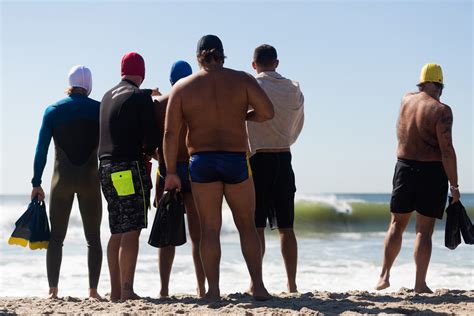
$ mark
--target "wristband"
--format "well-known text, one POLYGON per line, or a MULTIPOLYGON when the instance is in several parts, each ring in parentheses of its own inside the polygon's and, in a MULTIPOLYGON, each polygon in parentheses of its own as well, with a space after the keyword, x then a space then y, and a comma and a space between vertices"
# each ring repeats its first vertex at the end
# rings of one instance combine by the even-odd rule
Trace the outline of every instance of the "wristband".
POLYGON ((450 187, 451 192, 452 191, 459 191, 459 185, 456 186, 452 185, 450 187))

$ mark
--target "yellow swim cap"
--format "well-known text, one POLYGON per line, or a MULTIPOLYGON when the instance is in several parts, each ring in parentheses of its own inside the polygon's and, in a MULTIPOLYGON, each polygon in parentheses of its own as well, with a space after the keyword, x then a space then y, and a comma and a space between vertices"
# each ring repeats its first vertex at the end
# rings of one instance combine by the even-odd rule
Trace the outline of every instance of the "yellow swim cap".
POLYGON ((419 83, 432 82, 443 84, 443 76, 441 66, 437 64, 431 63, 427 63, 429 64, 424 65, 421 71, 419 83))

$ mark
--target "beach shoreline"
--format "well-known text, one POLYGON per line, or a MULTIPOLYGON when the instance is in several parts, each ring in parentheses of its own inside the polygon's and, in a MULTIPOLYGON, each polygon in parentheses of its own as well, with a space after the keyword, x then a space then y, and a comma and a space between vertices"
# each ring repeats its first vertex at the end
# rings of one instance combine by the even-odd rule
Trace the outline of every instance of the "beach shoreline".
POLYGON ((406 314, 429 315, 438 314, 461 315, 474 315, 474 290, 469 291, 438 289, 432 294, 417 294, 410 290, 403 288, 396 292, 390 293, 378 293, 363 291, 350 291, 341 293, 321 291, 293 294, 279 294, 269 301, 257 302, 250 295, 239 293, 224 295, 221 301, 210 304, 206 304, 194 296, 182 294, 163 299, 146 297, 139 300, 114 303, 105 300, 101 301, 67 296, 56 300, 34 297, 25 297, 21 298, 7 297, 0 298, 0 314, 4 315, 47 314, 60 314, 89 315, 93 314, 122 315, 177 314, 192 315, 214 315, 221 314, 244 315, 326 315, 393 314, 406 314))

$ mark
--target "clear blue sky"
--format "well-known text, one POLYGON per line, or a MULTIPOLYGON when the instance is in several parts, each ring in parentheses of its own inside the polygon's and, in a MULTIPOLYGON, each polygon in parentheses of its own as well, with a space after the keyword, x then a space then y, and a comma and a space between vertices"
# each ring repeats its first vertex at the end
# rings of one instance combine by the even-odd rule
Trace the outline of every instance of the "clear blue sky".
MULTIPOLYGON (((91 97, 100 100, 104 92, 119 81, 121 56, 128 51, 137 51, 145 57, 147 72, 144 87, 158 86, 164 92, 169 90, 168 74, 171 64, 178 59, 186 59, 196 71, 195 52, 197 40, 204 34, 217 34, 224 43, 227 67, 253 72, 251 66, 252 50, 261 43, 273 44, 279 52, 280 73, 299 82, 305 95, 306 122, 302 135, 293 149, 293 159, 299 193, 346 192, 390 192, 395 160, 396 140, 395 128, 401 96, 406 92, 415 90, 420 69, 426 62, 437 62, 443 66, 446 86, 441 100, 452 106, 454 113, 454 142, 458 156, 461 191, 474 191, 473 176, 473 50, 472 46, 473 12, 472 1, 330 1, 272 2, 240 1, 227 2, 93 1, 78 2, 64 1, 1 1, 1 174, 0 193, 29 193, 35 147, 44 109, 50 104, 64 97, 68 71, 72 65, 83 64, 92 70, 94 86, 91 97)), ((52 142, 43 178, 44 188, 49 190, 55 148, 52 142)))

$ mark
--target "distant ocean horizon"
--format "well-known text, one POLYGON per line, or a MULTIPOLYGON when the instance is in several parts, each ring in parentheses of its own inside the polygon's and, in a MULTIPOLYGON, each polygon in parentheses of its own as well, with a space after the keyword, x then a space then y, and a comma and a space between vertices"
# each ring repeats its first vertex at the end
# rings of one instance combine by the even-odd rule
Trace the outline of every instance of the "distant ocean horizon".
MULTIPOLYGON (((297 280, 300 292, 318 290, 337 291, 360 290, 372 290, 378 278, 382 260, 383 242, 390 216, 389 207, 390 193, 338 193, 334 194, 305 194, 297 195, 295 207, 295 230, 298 238, 299 260, 297 280)), ((0 221, 0 296, 46 296, 47 284, 44 250, 31 251, 27 248, 7 245, 7 241, 14 227, 14 222, 24 212, 29 201, 29 195, 21 194, 0 195, 1 216, 0 221)), ((433 239, 433 252, 427 280, 432 289, 441 288, 472 290, 474 282, 474 252, 472 246, 461 244, 455 251, 444 247, 445 217, 437 222, 433 239)), ((75 200, 64 245, 59 288, 61 296, 76 296, 83 297, 87 295, 87 276, 86 245, 77 204, 75 200)), ((223 210, 221 276, 221 292, 226 293, 242 292, 247 289, 249 281, 248 273, 241 253, 238 235, 229 210, 224 203, 223 210)), ((159 290, 159 277, 157 267, 157 250, 147 244, 150 227, 142 232, 135 285, 138 295, 157 297, 159 290)), ((285 271, 279 248, 278 235, 268 229, 267 248, 263 265, 264 279, 270 292, 278 293, 286 290, 285 271)), ((177 249, 171 277, 170 294, 187 293, 195 294, 195 285, 189 237, 188 242, 177 249)), ((413 245, 415 236, 412 222, 407 230, 401 252, 393 268, 391 282, 393 286, 385 291, 396 291, 402 287, 414 287, 413 245)), ((101 235, 104 254, 109 236, 107 205, 103 200, 103 216, 101 235)), ((99 291, 104 294, 110 290, 107 263, 104 255, 99 291)), ((462 193, 461 200, 472 218, 474 217, 474 193, 462 193)), ((149 211, 149 222, 152 223, 156 210, 149 211)), ((45 203, 48 207, 48 196, 45 203)))

